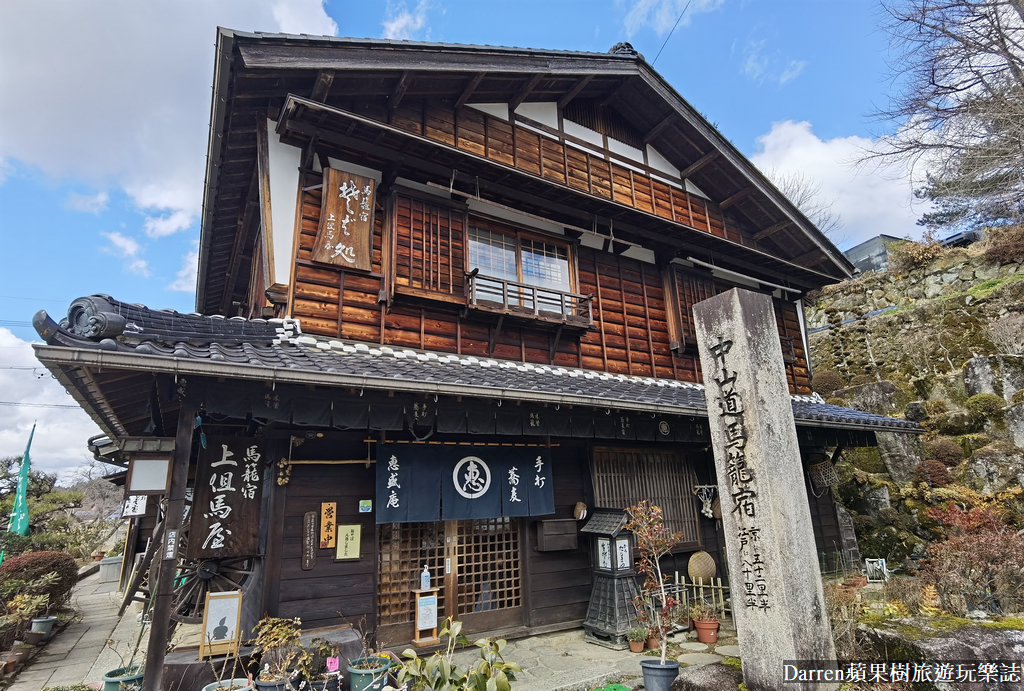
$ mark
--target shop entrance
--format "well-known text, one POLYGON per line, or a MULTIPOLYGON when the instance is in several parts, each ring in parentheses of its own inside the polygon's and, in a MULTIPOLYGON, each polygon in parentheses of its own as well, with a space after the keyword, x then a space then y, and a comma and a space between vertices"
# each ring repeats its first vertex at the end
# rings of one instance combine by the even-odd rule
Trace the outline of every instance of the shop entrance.
POLYGON ((438 588, 438 624, 449 615, 463 622, 465 631, 481 631, 517 626, 524 623, 520 552, 520 520, 513 518, 497 518, 427 523, 394 523, 379 525, 378 639, 383 643, 411 640, 415 616, 412 589, 419 587, 419 577, 425 563, 431 573, 431 585, 438 588))

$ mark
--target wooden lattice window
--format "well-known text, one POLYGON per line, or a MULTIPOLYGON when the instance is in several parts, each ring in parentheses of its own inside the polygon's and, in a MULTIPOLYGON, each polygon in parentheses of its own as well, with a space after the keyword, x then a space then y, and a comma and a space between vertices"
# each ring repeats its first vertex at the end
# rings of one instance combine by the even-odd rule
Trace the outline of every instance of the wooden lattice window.
POLYGON ((593 477, 596 506, 623 509, 645 498, 662 509, 666 527, 674 531, 681 531, 685 537, 678 549, 692 549, 700 546, 700 537, 697 513, 697 502, 693 493, 696 475, 692 465, 678 452, 654 449, 633 449, 595 448, 593 460, 593 477))
MULTIPOLYGON (((419 576, 425 563, 434 578, 439 578, 444 573, 445 543, 444 523, 395 523, 381 525, 379 554, 380 564, 378 594, 378 620, 380 625, 401 624, 414 620, 414 604, 410 594, 411 590, 419 587, 419 576)), ((445 610, 445 595, 443 587, 438 594, 438 612, 442 614, 445 610)))

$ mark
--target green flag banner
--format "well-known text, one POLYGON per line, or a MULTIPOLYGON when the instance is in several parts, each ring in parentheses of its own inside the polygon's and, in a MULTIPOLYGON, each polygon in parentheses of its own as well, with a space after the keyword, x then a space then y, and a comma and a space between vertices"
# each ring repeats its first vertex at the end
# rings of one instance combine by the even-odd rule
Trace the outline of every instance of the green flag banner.
POLYGON ((21 463, 17 492, 9 524, 9 532, 13 532, 26 537, 29 532, 29 519, 27 498, 30 462, 30 450, 35 428, 34 424, 21 463))

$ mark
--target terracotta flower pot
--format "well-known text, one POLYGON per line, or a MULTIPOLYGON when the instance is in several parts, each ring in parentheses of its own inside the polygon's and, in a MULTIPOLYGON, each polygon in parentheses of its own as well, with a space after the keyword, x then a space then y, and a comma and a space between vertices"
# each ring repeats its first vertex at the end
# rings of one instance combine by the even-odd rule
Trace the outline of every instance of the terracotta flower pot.
POLYGON ((693 623, 697 631, 698 640, 703 643, 713 643, 717 642, 717 636, 719 625, 719 621, 715 620, 711 621, 706 621, 694 620, 693 623))
POLYGON ((660 638, 653 637, 649 637, 646 642, 647 649, 651 650, 660 649, 660 638))
POLYGON ((635 653, 639 653, 643 651, 645 647, 645 641, 634 641, 630 640, 628 642, 630 650, 635 653))

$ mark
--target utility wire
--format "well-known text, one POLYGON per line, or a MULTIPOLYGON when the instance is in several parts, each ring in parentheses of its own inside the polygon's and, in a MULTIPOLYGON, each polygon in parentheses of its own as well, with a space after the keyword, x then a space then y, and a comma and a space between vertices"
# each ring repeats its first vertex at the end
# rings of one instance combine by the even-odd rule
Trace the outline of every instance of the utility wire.
POLYGON ((690 4, 691 0, 688 0, 679 15, 676 21, 662 45, 651 64, 652 68, 653 68, 663 50, 667 44, 690 4))
POLYGON ((81 407, 77 405, 63 404, 52 404, 38 403, 20 402, 0 401, 0 406, 34 407, 47 408, 72 409, 81 409, 81 407))

